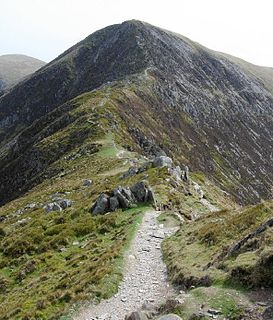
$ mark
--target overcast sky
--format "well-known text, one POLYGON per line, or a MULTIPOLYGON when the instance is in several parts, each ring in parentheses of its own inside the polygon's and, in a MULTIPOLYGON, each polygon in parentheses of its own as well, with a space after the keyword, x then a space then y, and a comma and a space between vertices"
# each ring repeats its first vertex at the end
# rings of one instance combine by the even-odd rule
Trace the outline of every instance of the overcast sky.
POLYGON ((231 54, 259 65, 273 66, 273 0, 155 0, 24 0, 0 0, 0 54, 17 53, 26 54, 48 62, 68 48, 91 33, 108 25, 131 19, 138 19, 177 32, 210 48, 231 54))

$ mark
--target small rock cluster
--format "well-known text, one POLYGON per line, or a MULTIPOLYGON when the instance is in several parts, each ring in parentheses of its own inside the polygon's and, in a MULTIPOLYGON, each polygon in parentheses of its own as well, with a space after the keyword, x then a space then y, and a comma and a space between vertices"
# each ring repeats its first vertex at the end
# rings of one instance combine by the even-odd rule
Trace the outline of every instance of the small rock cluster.
POLYGON ((120 208, 122 209, 126 209, 134 207, 138 203, 151 203, 155 205, 155 198, 153 190, 149 187, 145 181, 141 181, 130 187, 122 187, 120 186, 109 193, 101 193, 96 201, 90 210, 93 215, 102 214, 115 211, 120 208))
POLYGON ((48 213, 54 211, 62 211, 66 209, 72 205, 72 201, 68 199, 62 198, 59 196, 63 194, 64 193, 56 193, 51 196, 52 202, 48 203, 43 207, 45 211, 45 213, 48 213))
POLYGON ((121 176, 121 180, 135 175, 144 172, 150 168, 154 168, 167 167, 170 174, 172 176, 177 180, 181 180, 188 181, 189 179, 189 169, 186 165, 183 171, 180 166, 173 167, 173 161, 170 157, 161 155, 163 156, 161 156, 155 157, 152 161, 148 161, 145 163, 140 167, 133 166, 126 172, 121 176))

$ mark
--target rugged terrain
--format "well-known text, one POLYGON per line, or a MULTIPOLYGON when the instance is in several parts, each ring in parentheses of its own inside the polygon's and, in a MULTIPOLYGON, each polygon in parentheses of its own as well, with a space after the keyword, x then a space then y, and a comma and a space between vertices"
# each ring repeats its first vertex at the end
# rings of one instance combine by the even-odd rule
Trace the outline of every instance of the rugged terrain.
MULTIPOLYGON (((10 166, 18 161, 18 153, 22 159, 29 158, 28 150, 33 150, 33 145, 46 134, 45 127, 50 124, 51 128, 50 134, 59 130, 74 120, 66 113, 76 108, 69 100, 81 94, 92 90, 98 94, 107 88, 111 94, 111 102, 115 107, 107 111, 112 118, 118 117, 119 126, 124 125, 128 136, 128 146, 131 138, 145 149, 146 153, 155 153, 161 148, 179 162, 188 163, 192 170, 201 170, 243 203, 252 203, 271 196, 272 178, 272 84, 271 80, 272 68, 260 68, 228 56, 214 52, 181 36, 138 21, 128 21, 118 25, 114 25, 96 32, 71 48, 0 98, 1 156, 1 188, 0 192, 2 203, 14 196, 17 185, 25 182, 15 179, 16 171, 12 177, 10 166), (26 143, 24 136, 29 134, 34 138, 26 143), (14 182, 15 186, 5 175, 6 171, 14 182), (43 128, 43 133, 38 135, 37 128, 43 128), (155 144, 152 149, 148 140, 155 144), (56 125, 53 129, 52 116, 56 125)), ((35 169, 31 170, 27 180, 37 180, 35 169)), ((27 192, 28 186, 19 189, 27 192)), ((18 165, 18 170, 23 171, 18 165)))
POLYGON ((40 60, 25 55, 13 54, 4 55, 0 56, 0 94, 5 89, 17 83, 27 76, 33 73, 46 64, 46 63, 40 60))
MULTIPOLYGON (((115 212, 102 211, 97 216, 91 213, 101 194, 111 197, 120 185, 125 190, 144 180, 153 190, 157 208, 163 210, 158 220, 165 222, 176 220, 177 233, 163 242, 163 252, 170 279, 179 291, 187 290, 177 304, 159 306, 161 299, 155 299, 155 314, 174 312, 188 320, 204 304, 204 309, 215 308, 219 311, 218 318, 236 319, 244 315, 245 319, 260 319, 269 302, 257 308, 257 299, 247 296, 249 292, 272 284, 271 262, 272 216, 273 144, 273 98, 272 69, 255 66, 236 58, 212 51, 184 37, 139 21, 133 20, 99 30, 71 48, 51 62, 4 93, 0 98, 0 266, 0 319, 58 319, 65 314, 64 319, 77 315, 78 308, 109 298, 116 293, 123 274, 123 256, 135 234, 144 212, 151 212, 151 203, 138 203, 117 207, 115 212), (173 161, 171 165, 154 166, 154 158, 168 155, 173 161), (190 176, 186 174, 189 166, 190 176), (235 298, 227 299, 232 294, 235 298)), ((143 256, 140 265, 148 266, 143 256)))

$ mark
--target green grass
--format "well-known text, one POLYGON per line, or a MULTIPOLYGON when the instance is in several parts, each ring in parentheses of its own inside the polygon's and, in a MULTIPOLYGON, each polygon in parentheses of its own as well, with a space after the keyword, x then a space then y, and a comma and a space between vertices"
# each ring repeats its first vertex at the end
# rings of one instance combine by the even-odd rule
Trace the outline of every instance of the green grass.
POLYGON ((273 207, 273 203, 269 201, 254 206, 250 206, 239 210, 223 210, 218 212, 210 213, 189 224, 183 224, 178 233, 166 240, 163 244, 164 257, 172 280, 176 284, 188 287, 192 285, 198 286, 203 284, 202 279, 209 277, 211 283, 233 286, 245 286, 245 288, 264 286, 270 286, 273 280, 273 275, 271 266, 273 253, 272 249, 273 237, 273 231, 270 227, 262 234, 249 240, 234 256, 226 256, 225 252, 238 241, 243 237, 255 230, 264 222, 271 218, 273 207))
POLYGON ((250 303, 245 296, 234 290, 230 289, 225 289, 213 287, 211 288, 199 288, 191 290, 191 295, 200 303, 204 304, 207 309, 211 308, 221 312, 221 318, 225 317, 230 320, 236 320, 240 319, 245 309, 250 303))
MULTIPOLYGON (((105 130, 97 130, 81 141, 80 146, 73 143, 70 149, 65 150, 63 155, 58 154, 57 160, 48 166, 48 171, 55 170, 56 174, 50 179, 46 179, 22 196, 0 208, 0 215, 5 217, 10 215, 30 203, 44 204, 52 201, 50 195, 59 192, 68 192, 62 197, 71 199, 73 203, 72 207, 62 212, 53 212, 46 215, 42 208, 28 209, 19 217, 14 216, 2 223, 0 235, 0 291, 0 319, 58 319, 67 312, 73 305, 73 310, 84 301, 97 300, 109 297, 115 293, 122 278, 123 256, 147 207, 133 208, 125 212, 119 211, 103 216, 92 217, 89 210, 100 192, 111 190, 121 183, 120 174, 128 169, 128 165, 123 164, 124 159, 118 159, 113 135, 105 123, 105 130), (83 179, 92 179, 92 186, 88 188, 83 187, 83 179), (32 219, 27 221, 25 225, 18 225, 17 221, 24 218, 32 219), (94 152, 86 152, 94 145, 99 149, 94 152)), ((82 132, 89 126, 85 116, 93 107, 92 99, 97 99, 96 95, 92 94, 87 96, 83 95, 80 100, 78 109, 71 112, 81 114, 82 122, 74 123, 39 142, 39 148, 45 153, 59 152, 59 142, 69 145, 71 137, 82 138, 74 134, 82 132)), ((122 180, 122 185, 131 185, 141 179, 143 175, 122 180)), ((103 110, 97 110, 93 120, 103 118, 103 110)), ((151 182, 158 183, 155 173, 151 182)), ((128 151, 125 156, 130 157, 128 151)))
POLYGON ((17 318, 43 316, 47 319, 55 318, 68 308, 66 307, 79 300, 107 298, 116 292, 118 284, 122 276, 121 264, 123 253, 133 235, 142 213, 146 208, 135 209, 125 213, 119 211, 106 216, 92 217, 87 211, 75 212, 66 218, 68 222, 61 225, 54 225, 50 219, 41 221, 45 230, 40 230, 41 239, 35 244, 34 236, 37 226, 28 227, 29 239, 23 230, 10 238, 6 239, 1 248, 4 257, 8 258, 6 266, 1 270, 1 274, 9 283, 5 295, 0 295, 0 310, 2 315, 6 315, 7 319, 12 319, 12 310, 19 309, 17 318), (27 266, 30 260, 35 262, 34 270, 28 271, 27 266), (25 246, 20 251, 18 246, 21 242, 25 246))
MULTIPOLYGON (((212 286, 208 288, 206 287, 201 287, 193 289, 187 292, 187 294, 182 296, 181 302, 174 305, 170 308, 167 303, 160 308, 162 314, 173 313, 179 315, 183 320, 187 320, 194 319, 193 314, 199 314, 200 311, 206 313, 210 309, 217 310, 219 314, 216 319, 223 320, 240 320, 245 310, 253 306, 252 303, 247 296, 240 292, 236 290, 228 288, 221 288, 212 286)), ((212 319, 208 316, 206 316, 201 319, 212 319)))
MULTIPOLYGON (((20 217, 13 217, 2 223, 0 235, 0 288, 2 283, 2 294, 0 291, 0 309, 1 319, 57 319, 69 309, 72 305, 76 306, 83 301, 98 300, 109 297, 116 292, 118 284, 122 278, 123 256, 147 207, 142 207, 131 209, 125 212, 119 211, 103 216, 94 217, 89 213, 89 209, 100 192, 113 189, 120 183, 120 172, 125 171, 128 166, 123 166, 122 161, 117 159, 112 147, 114 142, 112 133, 104 135, 95 135, 82 141, 81 148, 85 148, 91 143, 98 144, 100 151, 93 153, 85 153, 73 160, 67 160, 64 156, 51 165, 65 168, 64 175, 45 180, 23 196, 11 202, 0 208, 0 215, 7 216, 33 202, 44 204, 52 201, 49 196, 57 192, 69 192, 64 197, 73 200, 73 206, 62 212, 53 212, 46 215, 42 208, 26 210, 20 217), (83 179, 92 178, 93 184, 88 188, 82 187, 83 179), (24 225, 18 225, 17 221, 23 218, 31 219, 24 225)), ((47 150, 69 132, 75 130, 68 128, 43 141, 41 145, 47 150)), ((136 177, 129 181, 124 181, 125 186, 130 182, 136 181, 141 177, 136 177)), ((77 153, 77 148, 72 151, 77 153)))

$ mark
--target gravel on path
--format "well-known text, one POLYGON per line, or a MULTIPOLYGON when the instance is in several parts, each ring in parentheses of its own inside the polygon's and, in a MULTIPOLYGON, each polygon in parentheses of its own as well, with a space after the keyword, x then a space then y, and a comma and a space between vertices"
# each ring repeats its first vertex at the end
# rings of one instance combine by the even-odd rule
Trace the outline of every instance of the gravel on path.
POLYGON ((123 320, 127 314, 141 308, 144 303, 148 303, 156 306, 162 303, 176 294, 174 290, 167 280, 167 270, 165 265, 162 260, 161 243, 165 237, 174 233, 178 228, 166 228, 162 225, 158 224, 157 218, 161 213, 158 211, 150 210, 145 213, 138 230, 125 257, 125 269, 123 281, 120 283, 118 293, 114 296, 107 300, 104 300, 97 305, 91 305, 80 312, 77 316, 72 319, 77 320, 123 320))

